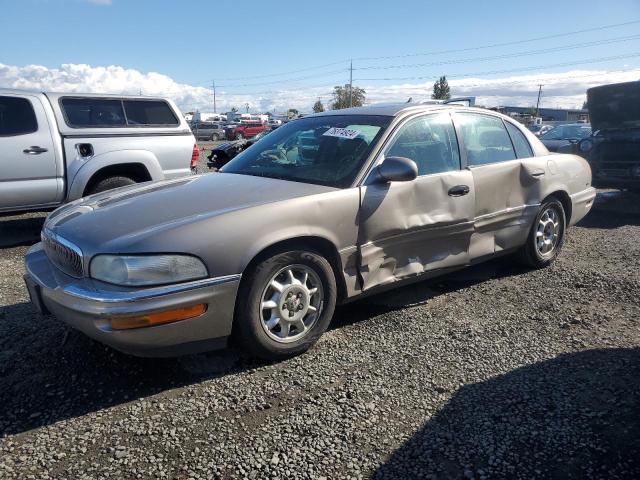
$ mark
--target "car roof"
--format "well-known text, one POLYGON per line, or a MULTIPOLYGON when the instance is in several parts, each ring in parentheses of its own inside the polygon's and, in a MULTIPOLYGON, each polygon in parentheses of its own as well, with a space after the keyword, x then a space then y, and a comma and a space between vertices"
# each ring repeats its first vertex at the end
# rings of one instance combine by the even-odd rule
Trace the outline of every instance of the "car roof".
POLYGON ((158 100, 160 99, 164 100, 166 98, 159 96, 131 95, 121 94, 89 93, 65 92, 55 92, 32 89, 16 89, 0 88, 0 93, 5 94, 17 95, 24 94, 43 94, 52 99, 58 99, 62 97, 74 97, 103 98, 126 99, 158 100))
POLYGON ((456 104, 446 104, 427 101, 422 103, 413 102, 391 103, 384 103, 372 104, 360 107, 356 107, 337 110, 331 110, 319 113, 307 115, 303 118, 319 116, 346 115, 371 115, 395 117, 405 113, 417 112, 415 113, 452 109, 476 112, 480 112, 503 117, 503 115, 491 110, 475 107, 469 107, 456 104))

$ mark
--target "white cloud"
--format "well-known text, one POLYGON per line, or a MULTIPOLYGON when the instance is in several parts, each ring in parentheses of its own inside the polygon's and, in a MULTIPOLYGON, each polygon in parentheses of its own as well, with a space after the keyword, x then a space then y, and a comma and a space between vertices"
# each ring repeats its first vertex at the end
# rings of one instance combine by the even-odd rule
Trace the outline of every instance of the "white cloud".
MULTIPOLYGON (((168 76, 154 72, 145 73, 117 66, 95 67, 84 64, 63 64, 58 68, 30 65, 20 67, 0 64, 0 87, 70 92, 116 93, 158 95, 170 97, 185 111, 197 109, 211 111, 213 104, 213 95, 209 88, 178 83, 168 76)), ((580 107, 585 98, 586 89, 595 85, 640 79, 640 67, 625 72, 601 70, 574 70, 561 73, 533 74, 491 79, 476 78, 454 79, 449 80, 452 96, 476 95, 478 103, 487 106, 505 105, 530 106, 535 104, 539 84, 544 84, 541 106, 550 107, 580 107)), ((225 111, 234 106, 242 109, 248 102, 252 111, 283 111, 291 107, 307 112, 319 96, 328 104, 330 87, 270 87, 271 92, 262 94, 231 94, 220 88, 217 92, 218 111, 225 111)), ((367 102, 406 101, 409 97, 418 100, 429 98, 432 90, 432 81, 420 83, 406 83, 382 86, 376 85, 361 85, 367 92, 367 102)))

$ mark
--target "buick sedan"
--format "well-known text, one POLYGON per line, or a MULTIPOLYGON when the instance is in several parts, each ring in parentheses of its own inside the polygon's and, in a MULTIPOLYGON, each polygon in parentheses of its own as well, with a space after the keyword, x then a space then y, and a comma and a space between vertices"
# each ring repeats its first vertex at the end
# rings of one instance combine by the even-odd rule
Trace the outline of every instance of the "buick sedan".
POLYGON ((123 188, 85 198, 54 211, 43 224, 42 240, 27 253, 25 280, 34 305, 99 341, 131 354, 146 356, 168 356, 224 347, 231 338, 254 355, 274 359, 300 354, 316 342, 329 325, 336 305, 399 285, 432 277, 501 255, 512 255, 535 269, 550 265, 560 253, 567 229, 588 214, 595 196, 589 165, 580 156, 551 154, 534 135, 510 118, 490 111, 458 106, 430 104, 398 104, 331 111, 290 122, 243 151, 217 173, 123 188))

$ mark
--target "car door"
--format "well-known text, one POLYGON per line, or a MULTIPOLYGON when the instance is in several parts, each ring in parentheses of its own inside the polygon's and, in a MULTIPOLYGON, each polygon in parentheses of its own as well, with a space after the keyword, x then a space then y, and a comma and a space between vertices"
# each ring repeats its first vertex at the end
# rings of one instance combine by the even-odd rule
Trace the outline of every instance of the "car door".
POLYGON ((545 174, 546 161, 533 157, 532 149, 518 127, 508 122, 509 132, 501 117, 484 113, 468 112, 455 112, 454 120, 460 134, 464 157, 468 170, 472 173, 475 189, 474 234, 470 248, 470 255, 473 259, 518 247, 524 242, 530 225, 531 217, 537 210, 540 200, 539 179, 545 174))
POLYGON ((415 116, 408 119, 396 129, 384 148, 378 161, 382 161, 384 157, 395 156, 407 157, 415 161, 418 167, 418 176, 414 181, 383 184, 366 184, 362 187, 358 237, 361 260, 360 272, 365 290, 374 287, 434 271, 467 264, 469 259, 468 254, 470 238, 473 232, 474 198, 473 178, 470 171, 461 169, 460 158, 456 135, 449 112, 415 116))
POLYGON ((0 210, 13 210, 23 207, 31 207, 56 203, 61 185, 58 177, 55 152, 51 129, 41 100, 36 95, 1 95, 0 100, 0 210))

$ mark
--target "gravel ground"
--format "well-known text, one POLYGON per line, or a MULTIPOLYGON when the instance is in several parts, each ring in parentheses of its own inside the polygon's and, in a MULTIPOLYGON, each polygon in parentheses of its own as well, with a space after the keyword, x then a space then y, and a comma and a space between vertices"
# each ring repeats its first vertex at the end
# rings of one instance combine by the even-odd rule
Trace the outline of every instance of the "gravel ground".
POLYGON ((175 359, 153 360, 127 357, 66 329, 53 318, 36 319, 21 282, 22 258, 29 244, 37 240, 42 214, 0 219, 0 479, 248 478, 252 479, 339 478, 409 479, 488 478, 640 478, 640 275, 640 197, 617 193, 600 193, 593 211, 580 225, 571 229, 563 253, 553 267, 538 271, 525 271, 506 258, 339 308, 332 329, 305 355, 275 364, 259 363, 233 350, 175 359))

